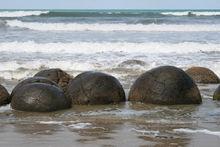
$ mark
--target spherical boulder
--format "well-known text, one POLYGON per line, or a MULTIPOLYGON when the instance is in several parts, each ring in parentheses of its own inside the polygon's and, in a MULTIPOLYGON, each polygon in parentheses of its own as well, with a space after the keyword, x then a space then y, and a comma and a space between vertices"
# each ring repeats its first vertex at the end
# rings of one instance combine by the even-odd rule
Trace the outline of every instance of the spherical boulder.
POLYGON ((218 77, 214 72, 207 68, 201 67, 192 67, 188 69, 187 68, 186 72, 196 83, 211 84, 215 84, 220 82, 220 81, 218 77))
POLYGON ((13 96, 12 99, 11 103, 11 107, 16 110, 24 111, 41 112, 47 112, 65 109, 68 108, 70 108, 71 104, 71 102, 65 97, 64 93, 60 88, 49 84, 41 83, 30 83, 32 84, 27 84, 18 89, 20 90, 18 91, 16 91, 13 96))
POLYGON ((17 92, 22 86, 33 83, 43 83, 53 85, 59 87, 56 83, 46 78, 42 77, 30 77, 32 78, 28 78, 18 83, 14 89, 12 90, 10 98, 11 96, 12 98, 15 92, 16 94, 16 90, 17 92))
POLYGON ((171 105, 178 104, 200 104, 202 101, 200 93, 196 85, 192 79, 182 70, 178 68, 171 66, 160 66, 162 67, 155 68, 146 72, 139 77, 132 86, 129 93, 129 101, 134 101, 146 103, 157 104, 171 105))
POLYGON ((72 78, 71 76, 62 70, 58 68, 56 68, 54 69, 43 70, 37 73, 37 75, 36 73, 34 77, 44 77, 49 79, 55 82, 62 88, 65 93, 69 82, 72 78))
POLYGON ((220 86, 218 86, 218 87, 215 91, 213 96, 213 100, 220 100, 220 86))
POLYGON ((67 93, 68 98, 72 100, 72 104, 104 104, 117 103, 125 101, 125 94, 122 86, 118 80, 114 77, 104 73, 98 72, 94 72, 88 71, 90 72, 85 72, 81 74, 80 74, 72 80, 71 81, 68 86, 67 93))
POLYGON ((5 87, 4 88, 1 84, 0 87, 0 106, 6 105, 10 103, 9 96, 9 94, 5 87))

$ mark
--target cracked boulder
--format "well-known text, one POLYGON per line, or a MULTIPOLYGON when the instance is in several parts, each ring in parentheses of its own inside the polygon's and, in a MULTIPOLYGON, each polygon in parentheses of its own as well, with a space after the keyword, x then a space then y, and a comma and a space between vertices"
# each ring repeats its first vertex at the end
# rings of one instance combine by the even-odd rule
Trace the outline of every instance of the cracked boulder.
POLYGON ((5 87, 4 88, 1 84, 0 87, 0 106, 6 105, 10 103, 9 96, 9 94, 5 87))
POLYGON ((72 76, 71 76, 62 70, 58 68, 56 68, 54 69, 43 70, 41 71, 34 75, 36 76, 33 77, 44 77, 49 79, 53 81, 59 85, 63 90, 65 93, 70 80, 72 79, 72 76))
POLYGON ((215 91, 213 96, 213 100, 220 100, 220 86, 218 86, 218 87, 215 91))
POLYGON ((129 93, 129 101, 134 101, 146 103, 157 104, 171 105, 178 104, 200 104, 202 101, 200 93, 197 86, 196 85, 192 79, 182 70, 178 68, 171 66, 163 66, 161 67, 155 68, 146 72, 139 77, 132 86, 129 93))
POLYGON ((33 83, 31 84, 27 84, 18 89, 20 90, 18 91, 16 91, 13 96, 12 99, 11 103, 11 107, 16 110, 24 111, 39 112, 49 112, 59 110, 66 109, 71 107, 71 102, 65 97, 64 93, 59 87, 48 84, 42 83, 33 83))
POLYGON ((84 72, 75 77, 69 84, 68 86, 67 93, 68 98, 72 100, 72 104, 78 104, 82 105, 87 104, 107 104, 123 102, 125 101, 125 94, 122 86, 118 80, 114 77, 104 73, 98 72, 84 72))
POLYGON ((201 67, 194 67, 187 69, 186 72, 196 83, 211 84, 215 84, 220 83, 220 81, 218 77, 214 72, 207 68, 201 67))

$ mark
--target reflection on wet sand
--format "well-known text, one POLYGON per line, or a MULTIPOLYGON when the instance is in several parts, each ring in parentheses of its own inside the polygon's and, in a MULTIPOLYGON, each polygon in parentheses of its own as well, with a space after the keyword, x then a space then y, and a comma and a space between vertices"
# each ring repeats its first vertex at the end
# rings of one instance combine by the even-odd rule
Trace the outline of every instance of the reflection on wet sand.
POLYGON ((54 137, 66 134, 59 139, 64 139, 72 140, 74 145, 78 144, 81 145, 95 146, 99 145, 104 146, 124 146, 129 145, 133 146, 156 145, 185 145, 188 140, 179 136, 171 131, 176 128, 192 127, 196 124, 191 115, 195 110, 196 112, 195 106, 166 106, 146 105, 138 103, 134 104, 128 102, 120 105, 96 106, 76 106, 70 110, 51 113, 31 113, 15 111, 11 111, 12 118, 10 124, 6 123, 4 127, 11 128, 11 133, 21 140, 26 140, 26 138, 32 141, 33 145, 36 140, 46 143, 52 143, 54 147, 58 145, 54 137))
MULTIPOLYGON (((39 146, 51 146, 55 147, 66 146, 101 146, 105 147, 118 146, 199 146, 207 146, 210 141, 213 146, 217 146, 220 143, 219 136, 214 135, 220 131, 220 108, 219 110, 220 103, 215 101, 213 102, 207 95, 211 95, 211 90, 206 91, 207 87, 200 85, 203 96, 203 104, 199 105, 187 105, 167 106, 149 105, 138 103, 132 103, 128 102, 117 105, 82 106, 75 106, 71 109, 49 113, 32 113, 16 111, 12 110, 7 106, 0 110, 0 137, 1 139, 0 146, 39 146)), ((213 89, 216 87, 211 85, 209 88, 213 89)))
POLYGON ((14 129, 15 132, 24 134, 29 135, 34 135, 36 137, 38 134, 40 138, 41 135, 51 135, 55 132, 59 130, 59 126, 51 125, 34 124, 33 124, 15 124, 13 125, 14 129))

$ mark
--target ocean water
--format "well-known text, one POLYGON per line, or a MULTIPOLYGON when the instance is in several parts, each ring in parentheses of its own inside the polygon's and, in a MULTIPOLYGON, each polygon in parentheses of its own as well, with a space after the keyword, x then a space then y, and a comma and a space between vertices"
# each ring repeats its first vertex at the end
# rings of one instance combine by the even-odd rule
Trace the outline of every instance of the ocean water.
MULTIPOLYGON (((11 91, 19 80, 32 76, 38 71, 49 68, 60 68, 75 76, 84 71, 92 70, 104 72, 117 77, 122 84, 127 94, 132 83, 142 73, 154 67, 165 65, 172 65, 184 69, 194 66, 201 66, 210 68, 220 77, 220 10, 0 10, 0 78, 1 84, 11 91)), ((77 106, 69 110, 46 114, 16 112, 8 106, 0 107, 0 146, 62 146, 142 146, 146 145, 155 146, 218 146, 220 142, 220 103, 212 100, 212 95, 217 85, 199 85, 203 98, 203 104, 196 106, 161 106, 127 103, 114 106, 77 106)))

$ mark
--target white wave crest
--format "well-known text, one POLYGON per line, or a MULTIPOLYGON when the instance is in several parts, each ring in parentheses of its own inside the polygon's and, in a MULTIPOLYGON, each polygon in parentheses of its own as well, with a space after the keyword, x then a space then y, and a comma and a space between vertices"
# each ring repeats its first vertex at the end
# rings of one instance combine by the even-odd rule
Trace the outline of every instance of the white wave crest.
POLYGON ((180 12, 163 12, 160 14, 166 15, 181 16, 188 16, 190 13, 190 15, 201 16, 216 16, 220 15, 220 12, 215 12, 205 11, 201 12, 197 11, 184 11, 180 12))
POLYGON ((16 62, 18 61, 13 61, 1 62, 0 67, 0 77, 2 77, 5 79, 21 79, 25 77, 30 77, 32 76, 43 67, 52 68, 57 68, 57 67, 61 68, 66 71, 82 71, 93 70, 101 67, 98 67, 90 61, 90 63, 88 60, 88 63, 76 62, 68 60, 60 61, 42 60, 35 60, 33 61, 22 61, 16 62))
POLYGON ((0 13, 0 17, 17 17, 32 16, 38 16, 42 14, 46 14, 50 12, 48 11, 1 11, 0 13))
POLYGON ((108 52, 113 52, 136 53, 182 53, 203 52, 216 51, 220 51, 220 44, 210 44, 212 43, 207 44, 199 43, 187 42, 172 44, 174 43, 162 43, 158 42, 140 43, 118 42, 83 42, 61 43, 38 43, 31 41, 27 41, 29 42, 6 42, 0 43, 0 52, 9 52, 20 53, 24 52, 33 53, 39 52, 44 53, 71 53, 90 54, 108 52))
POLYGON ((219 136, 220 138, 220 132, 207 130, 207 129, 196 130, 188 129, 181 128, 179 129, 174 129, 174 132, 191 133, 201 133, 211 135, 219 136))
POLYGON ((212 25, 200 24, 188 25, 190 24, 185 25, 165 24, 151 24, 147 25, 139 24, 126 24, 122 23, 116 24, 97 24, 99 23, 89 24, 69 23, 49 23, 29 22, 24 22, 17 20, 7 20, 7 25, 11 27, 18 27, 23 28, 40 31, 100 31, 104 32, 115 31, 130 31, 151 32, 194 32, 205 31, 203 32, 212 31, 220 31, 220 25, 216 25, 214 24, 212 25))

